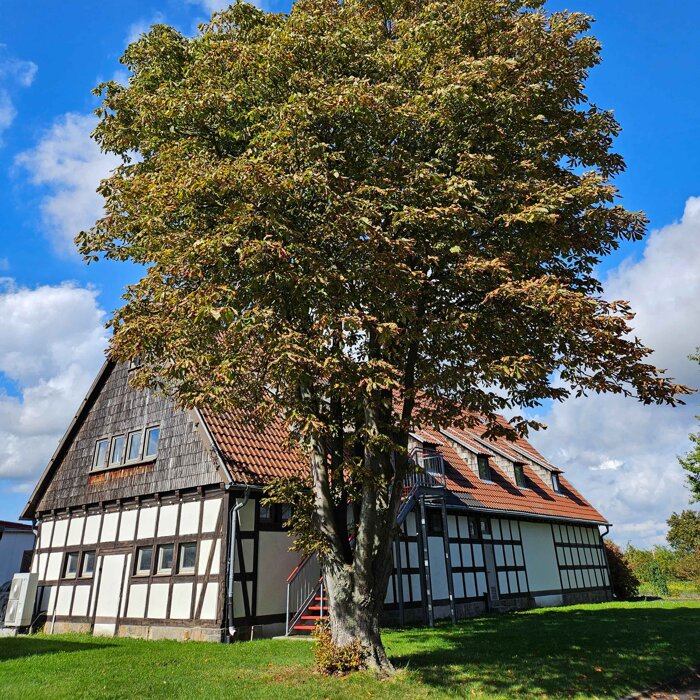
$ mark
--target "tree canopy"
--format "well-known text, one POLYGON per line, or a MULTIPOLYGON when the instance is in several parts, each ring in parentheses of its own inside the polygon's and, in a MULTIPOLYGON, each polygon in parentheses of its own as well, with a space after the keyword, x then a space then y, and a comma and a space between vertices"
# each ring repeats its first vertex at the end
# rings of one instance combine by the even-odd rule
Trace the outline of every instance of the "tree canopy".
POLYGON ((669 528, 667 535, 667 540, 670 546, 675 550, 683 554, 695 554, 700 556, 700 512, 691 510, 684 510, 679 514, 673 513, 667 521, 669 528))
POLYGON ((623 159, 610 148, 620 128, 612 113, 591 103, 583 90, 590 70, 600 62, 599 43, 589 32, 591 18, 575 12, 548 13, 538 0, 452 0, 448 1, 299 0, 288 15, 268 13, 242 2, 216 15, 191 38, 160 24, 129 47, 121 60, 131 72, 127 86, 110 81, 96 88, 103 98, 95 138, 104 150, 122 155, 125 162, 101 185, 106 214, 77 240, 87 259, 131 260, 146 267, 143 279, 126 290, 123 307, 114 313, 111 351, 118 360, 139 356, 144 363, 136 382, 168 391, 184 404, 239 409, 261 421, 280 413, 308 450, 318 538, 325 543, 324 570, 343 584, 329 584, 333 617, 349 634, 333 629, 336 642, 364 636, 332 602, 349 592, 345 601, 372 621, 371 646, 379 648, 377 622, 388 578, 389 547, 407 464, 408 430, 418 423, 438 423, 460 414, 465 421, 484 421, 492 432, 521 433, 538 424, 522 416, 505 425, 495 414, 590 392, 620 392, 648 403, 676 403, 684 391, 646 361, 650 352, 630 332, 631 310, 625 302, 604 299, 595 266, 622 241, 643 237, 646 218, 621 206, 612 179, 624 169, 623 159), (348 546, 348 529, 356 534, 354 549, 348 546))

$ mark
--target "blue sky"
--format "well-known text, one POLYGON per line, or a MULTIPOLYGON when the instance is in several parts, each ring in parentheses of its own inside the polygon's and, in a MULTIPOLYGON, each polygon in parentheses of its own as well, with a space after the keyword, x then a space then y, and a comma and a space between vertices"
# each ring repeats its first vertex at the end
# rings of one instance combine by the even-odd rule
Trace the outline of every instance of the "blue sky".
MULTIPOLYGON (((119 58, 129 39, 155 22, 167 22, 190 34, 220 0, 96 1, 0 0, 0 293, 0 519, 16 518, 36 477, 70 419, 99 363, 105 335, 99 328, 107 312, 117 306, 123 285, 136 279, 137 271, 127 265, 103 264, 86 266, 70 248, 70 238, 99 212, 99 202, 90 194, 99 175, 108 165, 86 140, 96 99, 89 91, 100 81, 120 72, 119 58)), ((597 104, 615 110, 624 130, 616 145, 627 161, 628 171, 617 180, 627 208, 646 210, 656 234, 646 242, 626 245, 602 264, 601 272, 611 290, 639 300, 642 340, 660 343, 659 358, 685 381, 700 386, 700 375, 683 359, 700 341, 699 319, 691 301, 697 278, 694 260, 700 228, 700 208, 691 197, 700 196, 700 100, 699 3, 694 0, 670 0, 664 3, 592 0, 551 1, 549 8, 586 11, 598 18, 593 30, 603 43, 603 64, 592 74, 587 91, 597 104)), ((636 404, 569 402, 544 413, 552 428, 534 441, 565 468, 573 481, 621 527, 620 541, 660 542, 663 519, 687 500, 674 456, 685 449, 696 401, 677 414, 652 408, 642 413, 636 404), (601 419, 610 412, 614 429, 601 419), (657 427, 664 435, 650 439, 657 427)), ((266 9, 285 10, 288 2, 268 3, 266 9)))

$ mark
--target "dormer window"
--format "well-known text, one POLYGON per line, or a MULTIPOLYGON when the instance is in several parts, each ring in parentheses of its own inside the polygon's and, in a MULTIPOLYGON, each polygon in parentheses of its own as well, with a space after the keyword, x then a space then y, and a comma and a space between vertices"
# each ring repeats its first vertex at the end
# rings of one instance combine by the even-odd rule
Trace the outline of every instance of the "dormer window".
POLYGON ((551 475, 551 479, 552 489, 557 493, 561 493, 561 485, 560 481, 559 474, 554 471, 551 475))
POLYGON ((485 481, 491 481, 492 479, 491 468, 489 463, 489 459, 487 455, 477 455, 477 461, 479 477, 485 481))
POLYGON ((526 484, 524 472, 524 465, 521 463, 514 463, 514 471, 515 481, 516 485, 520 488, 526 488, 526 484))

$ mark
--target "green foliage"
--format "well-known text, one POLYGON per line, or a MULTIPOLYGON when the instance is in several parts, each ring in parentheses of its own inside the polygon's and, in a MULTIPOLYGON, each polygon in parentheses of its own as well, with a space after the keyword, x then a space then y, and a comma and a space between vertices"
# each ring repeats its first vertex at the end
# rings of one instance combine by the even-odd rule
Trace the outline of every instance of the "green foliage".
POLYGON ((604 299, 596 271, 601 258, 645 233, 645 215, 622 208, 613 181, 625 165, 611 146, 620 129, 613 114, 590 102, 584 91, 589 71, 600 62, 600 44, 589 32, 592 19, 578 12, 548 12, 543 0, 397 0, 389 4, 366 0, 298 0, 287 15, 271 13, 241 2, 217 14, 191 37, 160 24, 128 47, 121 61, 131 73, 126 86, 111 81, 96 88, 102 99, 95 137, 101 148, 125 159, 99 187, 105 199, 105 215, 76 240, 85 258, 136 262, 146 271, 112 319, 111 355, 118 360, 140 357, 144 365, 132 382, 169 392, 180 404, 229 411, 258 423, 280 418, 309 457, 315 516, 305 521, 314 531, 305 540, 324 551, 330 573, 352 566, 353 596, 378 615, 388 579, 392 535, 407 459, 409 432, 417 424, 484 421, 488 433, 514 436, 540 424, 516 415, 508 425, 495 414, 587 392, 618 392, 648 403, 675 404, 686 391, 647 362, 650 352, 632 334, 628 304, 604 299), (348 512, 353 506, 360 533, 353 551, 348 544, 348 512))
POLYGON ((627 600, 637 595, 639 582, 625 554, 620 547, 610 540, 606 539, 604 541, 606 554, 612 582, 613 592, 616 598, 620 600, 627 600))
POLYGON ((342 675, 365 668, 366 663, 366 655, 358 640, 342 646, 336 645, 333 641, 329 624, 325 622, 320 622, 312 634, 316 642, 314 646, 314 656, 317 670, 324 675, 342 675))
POLYGON ((667 580, 659 564, 656 560, 652 560, 648 569, 648 582, 652 590, 656 595, 668 597, 669 593, 667 580))
MULTIPOLYGON (((700 432, 690 434, 689 438, 692 444, 690 449, 683 457, 679 457, 679 461, 686 473, 687 484, 691 493, 691 502, 695 502, 700 501, 700 432)), ((690 356, 690 359, 700 364, 700 348, 698 348, 695 354, 690 356)), ((697 417, 700 421, 700 416, 697 417)))
POLYGON ((667 522, 669 529, 666 538, 673 549, 682 554, 691 554, 696 553, 700 558, 700 511, 688 510, 684 510, 679 514, 673 513, 667 522))
POLYGON ((697 551, 688 553, 680 549, 674 549, 658 546, 651 550, 642 550, 629 545, 624 552, 634 574, 641 583, 641 590, 644 594, 663 595, 681 595, 689 593, 696 594, 700 592, 700 557, 697 551))

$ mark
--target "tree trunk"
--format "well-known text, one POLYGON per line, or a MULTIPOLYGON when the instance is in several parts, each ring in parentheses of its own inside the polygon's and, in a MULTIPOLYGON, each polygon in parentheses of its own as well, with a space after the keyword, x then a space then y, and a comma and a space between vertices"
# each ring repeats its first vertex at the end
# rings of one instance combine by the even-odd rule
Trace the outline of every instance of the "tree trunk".
POLYGON ((380 591, 374 588, 359 587, 350 567, 345 566, 341 570, 328 568, 324 571, 324 578, 328 594, 329 617, 333 643, 340 647, 359 642, 363 651, 367 667, 374 670, 381 676, 389 676, 394 670, 382 643, 380 632, 380 618, 386 587, 380 591))

